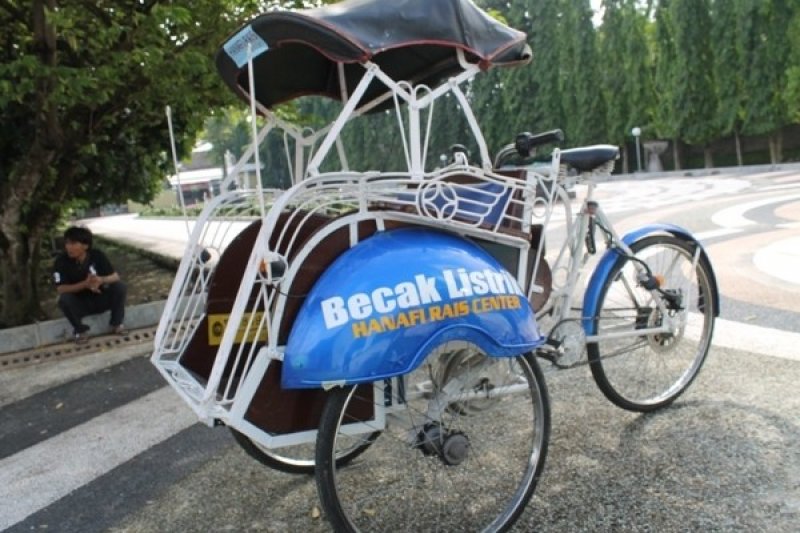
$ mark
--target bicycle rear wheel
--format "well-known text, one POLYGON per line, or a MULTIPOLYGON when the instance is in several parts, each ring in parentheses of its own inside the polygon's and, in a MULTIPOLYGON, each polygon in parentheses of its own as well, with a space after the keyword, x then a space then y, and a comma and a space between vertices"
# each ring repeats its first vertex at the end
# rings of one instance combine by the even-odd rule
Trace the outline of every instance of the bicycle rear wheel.
POLYGON ((695 259, 697 245, 675 237, 659 235, 648 237, 634 243, 631 248, 636 258, 646 263, 655 277, 660 280, 660 288, 674 298, 672 302, 665 300, 663 295, 646 289, 639 283, 635 260, 621 255, 611 271, 601 291, 597 315, 593 318, 599 341, 587 343, 588 358, 593 376, 599 388, 610 401, 622 408, 634 411, 649 412, 670 404, 686 390, 700 371, 710 347, 715 314, 711 267, 703 253, 695 259), (679 326, 671 332, 636 335, 635 331, 660 327, 665 318, 659 307, 656 297, 664 302, 671 317, 679 320, 679 326), (612 337, 627 332, 635 335, 612 337))
MULTIPOLYGON (((317 484, 323 509, 336 531, 422 531, 505 530, 518 518, 532 495, 544 464, 549 434, 549 408, 547 392, 537 363, 530 354, 509 358, 490 358, 473 346, 468 358, 459 344, 458 349, 443 345, 442 350, 454 350, 465 362, 462 368, 437 373, 429 362, 401 379, 402 386, 376 396, 380 404, 373 405, 373 395, 365 396, 352 387, 339 389, 332 394, 323 410, 317 442, 317 484), (340 448, 350 447, 354 418, 349 413, 378 411, 384 406, 387 394, 392 396, 385 428, 376 442, 349 465, 337 465, 334 460, 340 448)), ((427 358, 430 362, 439 360, 435 353, 427 358)))

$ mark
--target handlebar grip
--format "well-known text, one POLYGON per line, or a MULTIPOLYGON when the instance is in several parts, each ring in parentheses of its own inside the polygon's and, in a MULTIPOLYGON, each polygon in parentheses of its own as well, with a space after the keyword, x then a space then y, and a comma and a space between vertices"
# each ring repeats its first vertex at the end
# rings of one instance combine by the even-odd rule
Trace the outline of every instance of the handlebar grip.
POLYGON ((532 148, 538 145, 546 144, 552 142, 560 142, 564 140, 564 135, 562 129, 555 129, 537 134, 533 134, 529 132, 525 132, 518 134, 515 140, 515 147, 520 156, 526 157, 529 156, 532 148))

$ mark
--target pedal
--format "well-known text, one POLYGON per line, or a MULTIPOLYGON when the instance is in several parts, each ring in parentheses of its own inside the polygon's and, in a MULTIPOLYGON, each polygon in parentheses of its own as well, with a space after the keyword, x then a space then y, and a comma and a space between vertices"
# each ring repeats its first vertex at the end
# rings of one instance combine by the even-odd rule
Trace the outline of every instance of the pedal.
POLYGON ((555 366, 559 366, 557 362, 562 355, 559 351, 560 344, 562 343, 549 337, 545 342, 545 344, 536 349, 535 356, 548 361, 555 366))
POLYGON ((584 357, 585 347, 586 341, 583 329, 577 320, 565 320, 552 329, 544 346, 538 349, 543 352, 540 356, 549 361, 555 366, 561 369, 571 368, 581 364, 584 357))

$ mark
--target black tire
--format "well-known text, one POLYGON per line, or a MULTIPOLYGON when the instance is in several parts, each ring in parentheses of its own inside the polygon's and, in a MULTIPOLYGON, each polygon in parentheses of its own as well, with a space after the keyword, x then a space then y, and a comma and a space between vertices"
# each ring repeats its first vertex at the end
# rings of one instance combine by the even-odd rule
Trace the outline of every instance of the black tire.
MULTIPOLYGON (((262 446, 237 430, 230 428, 231 433, 236 441, 248 455, 270 468, 289 474, 313 474, 315 470, 314 457, 315 443, 271 449, 262 446)), ((366 438, 362 444, 347 452, 337 460, 340 465, 345 464, 355 458, 374 442, 379 433, 374 433, 366 438)))
MULTIPOLYGON (((378 395, 380 405, 373 407, 373 399, 351 387, 341 388, 331 394, 323 410, 317 441, 317 484, 322 506, 335 531, 421 531, 506 530, 517 520, 532 496, 544 465, 550 428, 548 395, 538 363, 530 353, 511 358, 493 358, 483 355, 485 365, 477 365, 474 355, 469 358, 469 369, 452 374, 462 391, 449 386, 447 402, 437 404, 433 400, 448 384, 433 381, 432 364, 426 363, 403 379, 402 386, 393 387, 391 406, 380 439, 356 460, 346 466, 334 464, 337 446, 345 444, 353 435, 340 430, 353 412, 382 408, 385 396, 378 395), (495 397, 474 395, 512 385, 517 390, 495 397), (430 414, 434 405, 439 405, 438 423, 430 414)), ((436 361, 437 357, 429 356, 427 361, 436 361)))
MULTIPOLYGON (((588 358, 593 376, 599 388, 610 401, 624 409, 640 412, 650 412, 671 404, 689 387, 701 369, 710 347, 716 311, 713 307, 716 297, 712 271, 705 254, 700 254, 693 269, 697 245, 672 236, 657 235, 641 239, 631 246, 634 255, 649 266, 653 275, 662 277, 661 290, 680 291, 680 309, 669 312, 687 320, 671 334, 649 334, 587 343, 588 358)), ((592 318, 598 335, 656 327, 664 317, 656 305, 653 294, 638 283, 633 259, 620 255, 601 291, 598 313, 592 318)))

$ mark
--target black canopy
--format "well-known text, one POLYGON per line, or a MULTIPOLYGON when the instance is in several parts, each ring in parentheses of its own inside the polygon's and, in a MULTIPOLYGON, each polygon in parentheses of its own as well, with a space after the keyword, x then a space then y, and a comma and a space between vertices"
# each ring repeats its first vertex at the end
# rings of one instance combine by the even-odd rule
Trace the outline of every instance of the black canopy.
MULTIPOLYGON (((252 52, 257 101, 268 108, 302 95, 315 94, 342 99, 337 64, 344 65, 347 95, 355 88, 366 70, 358 63, 371 60, 395 80, 402 80, 434 86, 460 70, 455 51, 461 48, 470 62, 477 62, 485 69, 493 65, 512 65, 527 62, 530 58, 530 50, 525 41, 525 34, 510 28, 491 17, 468 0, 348 0, 335 4, 311 10, 270 12, 261 15, 242 27, 225 42, 217 54, 216 62, 223 79, 234 91, 245 99, 249 98, 247 65, 248 49, 252 52)), ((386 87, 374 80, 361 102, 365 103, 385 92, 386 87)))

